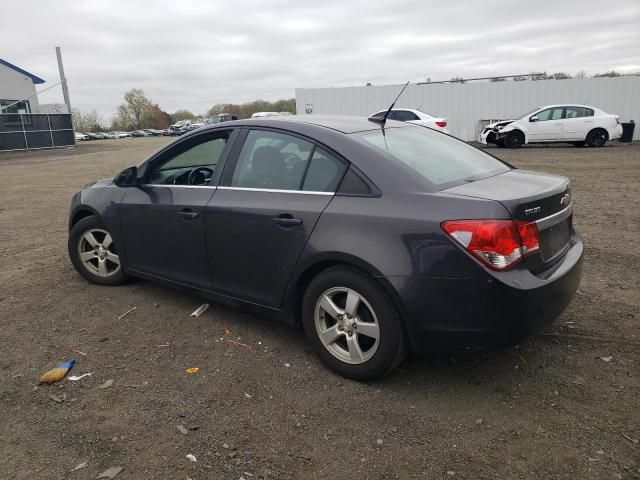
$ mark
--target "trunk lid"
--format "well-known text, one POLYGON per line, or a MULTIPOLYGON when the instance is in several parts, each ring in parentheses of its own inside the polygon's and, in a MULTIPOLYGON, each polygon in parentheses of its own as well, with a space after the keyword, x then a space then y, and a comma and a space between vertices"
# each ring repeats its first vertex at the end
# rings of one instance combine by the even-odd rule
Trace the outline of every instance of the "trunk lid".
POLYGON ((524 258, 528 266, 534 272, 540 271, 563 256, 569 246, 572 223, 572 211, 569 179, 565 177, 530 171, 514 169, 502 174, 457 186, 443 191, 452 194, 500 202, 508 211, 514 220, 537 222, 540 240, 540 252, 524 258))

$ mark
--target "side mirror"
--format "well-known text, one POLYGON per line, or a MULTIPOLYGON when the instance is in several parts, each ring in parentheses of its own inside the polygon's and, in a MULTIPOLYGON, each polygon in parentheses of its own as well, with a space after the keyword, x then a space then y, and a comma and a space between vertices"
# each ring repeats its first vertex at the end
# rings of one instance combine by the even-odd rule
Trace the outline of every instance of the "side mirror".
POLYGON ((122 171, 114 177, 114 182, 116 186, 121 187, 134 187, 138 184, 137 171, 137 166, 132 166, 122 171))
POLYGON ((535 122, 539 121, 539 118, 538 117, 534 115, 535 116, 530 117, 530 122, 535 122))

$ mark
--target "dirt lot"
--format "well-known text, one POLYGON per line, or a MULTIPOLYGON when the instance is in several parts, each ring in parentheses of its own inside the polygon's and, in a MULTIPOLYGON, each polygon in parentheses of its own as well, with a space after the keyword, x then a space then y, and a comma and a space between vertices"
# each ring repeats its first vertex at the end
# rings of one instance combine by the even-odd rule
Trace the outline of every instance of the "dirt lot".
POLYGON ((74 150, 0 154, 0 477, 4 479, 92 479, 112 465, 125 468, 116 479, 240 479, 360 478, 381 479, 628 479, 640 477, 640 284, 640 144, 611 146, 601 149, 549 147, 491 151, 520 167, 568 175, 574 181, 575 223, 587 243, 585 271, 581 288, 570 307, 545 335, 503 352, 462 357, 409 359, 390 377, 374 383, 358 383, 335 376, 322 367, 306 345, 302 332, 215 304, 199 320, 188 316, 202 302, 196 297, 137 280, 117 289, 90 285, 74 272, 66 254, 67 210, 72 193, 91 180, 112 176, 117 170, 136 163, 167 141, 163 137, 89 142, 74 150), (39 375, 72 354, 73 348, 82 350, 72 374, 94 373, 78 382, 64 381, 52 386, 36 386, 39 375), (225 337, 249 344, 251 349, 230 345, 225 337), (110 378, 115 381, 111 388, 97 388, 110 378), (184 370, 199 366, 199 372, 190 376, 184 370), (133 307, 137 308, 119 321, 118 316, 133 307), (84 461, 87 467, 70 472, 84 461), (52 393, 64 402, 50 400, 52 393))

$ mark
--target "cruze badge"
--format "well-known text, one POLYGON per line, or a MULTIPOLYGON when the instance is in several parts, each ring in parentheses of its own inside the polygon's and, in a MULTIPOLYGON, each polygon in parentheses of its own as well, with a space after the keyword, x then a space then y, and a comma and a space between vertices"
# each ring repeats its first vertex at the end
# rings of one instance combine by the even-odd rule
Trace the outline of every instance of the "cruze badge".
POLYGON ((561 205, 567 206, 570 204, 571 200, 571 194, 569 193, 567 193, 561 197, 560 202, 561 205))
POLYGON ((525 215, 530 216, 528 215, 532 215, 541 211, 541 207, 540 206, 536 206, 536 207, 529 208, 524 210, 525 215))

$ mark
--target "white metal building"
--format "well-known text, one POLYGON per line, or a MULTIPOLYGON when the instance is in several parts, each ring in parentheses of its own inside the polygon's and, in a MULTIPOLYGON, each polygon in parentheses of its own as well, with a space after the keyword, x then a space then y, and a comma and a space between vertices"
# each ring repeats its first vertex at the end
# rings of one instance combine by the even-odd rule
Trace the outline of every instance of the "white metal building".
MULTIPOLYGON (((448 118, 448 126, 451 134, 468 141, 477 139, 482 121, 516 118, 539 106, 551 104, 573 103, 593 105, 609 113, 620 115, 620 122, 640 121, 640 76, 621 76, 623 77, 556 80, 484 82, 429 84, 410 84, 395 107, 417 108, 431 114, 448 118)), ((389 106, 403 85, 386 85, 334 88, 296 88, 296 105, 298 114, 333 114, 367 116, 389 106)), ((640 139, 640 128, 635 128, 634 140, 640 139)))
POLYGON ((21 100, 21 102, 15 105, 8 110, 2 110, 3 113, 37 113, 39 108, 35 85, 44 83, 44 80, 0 58, 0 107, 7 106, 21 100))

